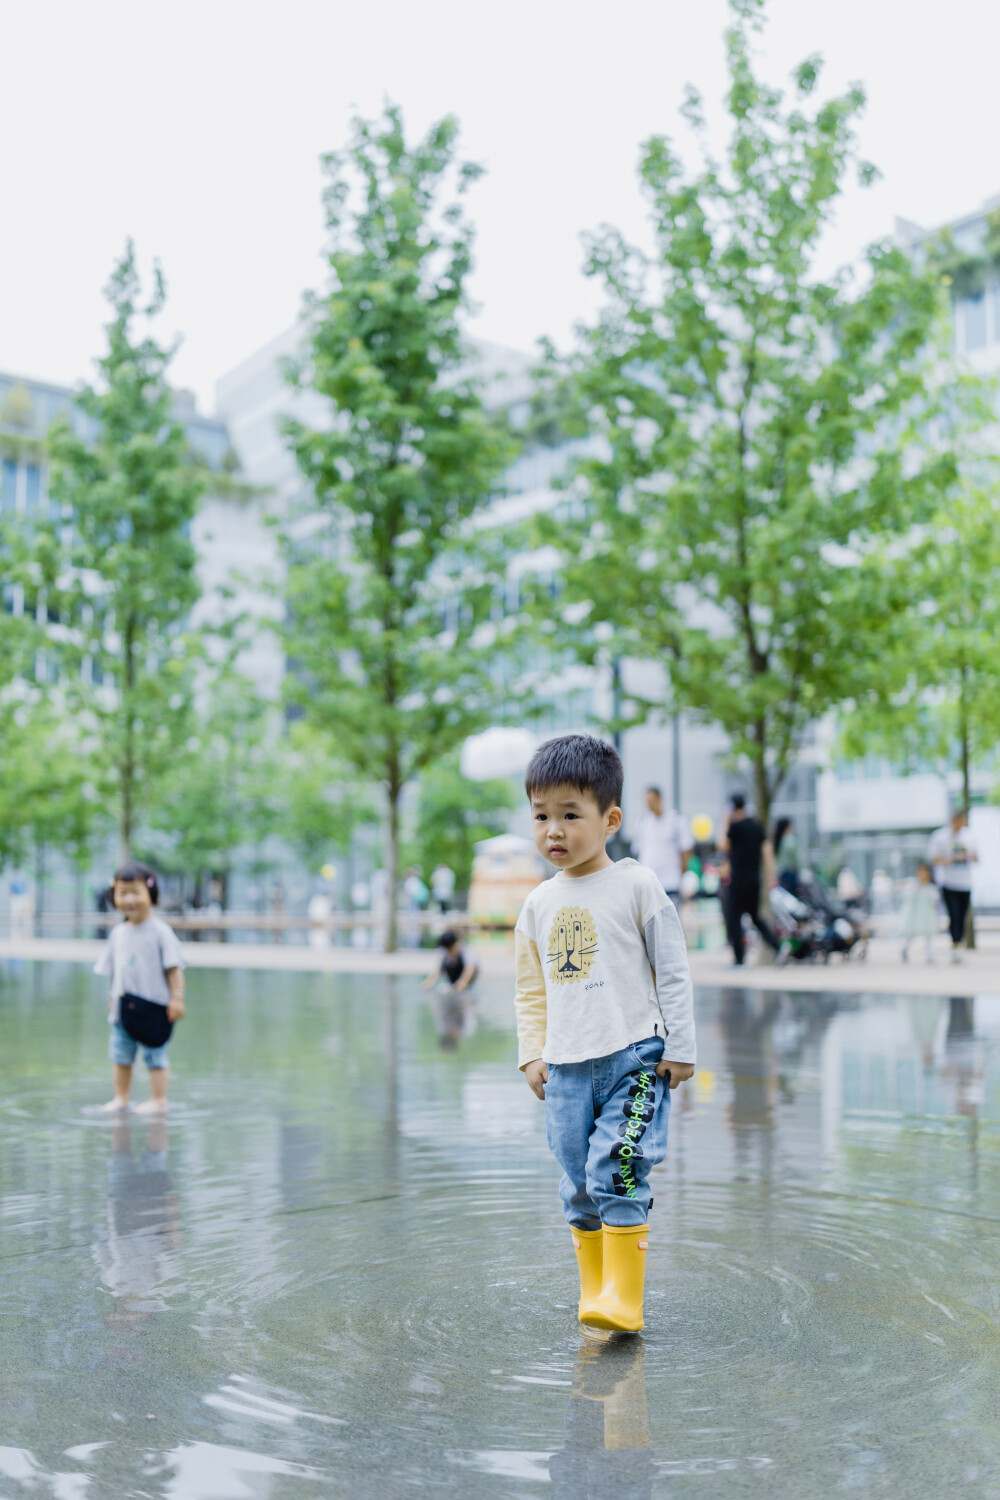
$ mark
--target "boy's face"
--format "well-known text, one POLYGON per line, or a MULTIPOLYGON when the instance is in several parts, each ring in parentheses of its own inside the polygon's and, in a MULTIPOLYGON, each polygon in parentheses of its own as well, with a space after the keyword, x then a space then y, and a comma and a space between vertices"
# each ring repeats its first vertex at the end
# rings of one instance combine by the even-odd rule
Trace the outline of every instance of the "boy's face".
POLYGON ((602 814, 593 795, 568 784, 536 791, 531 798, 534 841, 540 853, 559 869, 582 875, 602 867, 607 861, 605 840, 620 827, 622 819, 621 809, 614 805, 602 814))
POLYGON ((150 913, 152 906, 150 891, 144 882, 140 880, 119 881, 115 881, 113 897, 115 907, 122 911, 128 921, 143 921, 150 913))

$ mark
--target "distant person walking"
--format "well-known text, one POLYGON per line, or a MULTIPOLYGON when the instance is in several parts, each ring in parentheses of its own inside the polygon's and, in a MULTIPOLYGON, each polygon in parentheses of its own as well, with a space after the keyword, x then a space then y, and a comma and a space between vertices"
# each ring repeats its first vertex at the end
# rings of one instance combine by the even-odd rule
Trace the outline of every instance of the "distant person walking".
POLYGON ((15 938, 22 937, 29 937, 33 934, 35 907, 33 898, 26 875, 16 867, 9 878, 11 936, 15 938))
POLYGON ((444 862, 440 862, 432 872, 430 880, 432 896, 437 903, 441 912, 445 913, 450 909, 454 893, 456 881, 455 872, 444 862))
POLYGON ((793 823, 791 817, 780 817, 775 824, 773 839, 773 851, 779 884, 791 894, 797 897, 799 893, 799 881, 801 862, 798 842, 794 832, 793 823))
POLYGON ((929 839, 928 854, 948 915, 952 948, 951 963, 960 963, 960 947, 965 933, 971 899, 973 865, 978 861, 978 853, 974 839, 968 829, 968 819, 965 810, 957 810, 951 817, 950 824, 936 830, 929 839))
POLYGON ((676 809, 664 807, 661 790, 655 786, 648 786, 645 792, 646 812, 639 824, 633 843, 634 854, 637 861, 653 870, 673 904, 679 907, 681 882, 694 842, 687 824, 676 809))
POLYGON ((771 929, 759 914, 762 863, 770 869, 773 865, 773 852, 764 827, 757 818, 747 814, 744 795, 737 793, 731 797, 731 810, 727 815, 719 842, 720 849, 729 856, 730 876, 725 912, 728 936, 736 966, 743 966, 745 953, 743 917, 748 915, 761 936, 774 952, 778 951, 779 943, 771 929))

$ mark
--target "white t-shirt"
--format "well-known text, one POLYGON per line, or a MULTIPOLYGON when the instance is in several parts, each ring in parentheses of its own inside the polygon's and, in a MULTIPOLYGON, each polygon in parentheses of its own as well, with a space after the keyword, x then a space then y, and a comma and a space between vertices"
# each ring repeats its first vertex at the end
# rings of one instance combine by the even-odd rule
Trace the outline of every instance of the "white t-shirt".
POLYGON ((140 923, 123 922, 110 930, 106 945, 93 969, 96 974, 110 976, 113 1004, 110 1019, 112 1023, 120 1019, 120 999, 125 992, 167 1006, 170 998, 165 970, 175 967, 184 968, 186 964, 180 943, 171 927, 159 917, 152 915, 140 923))
POLYGON ((667 891, 679 891, 682 873, 682 854, 691 850, 694 845, 687 823, 675 809, 667 809, 658 816, 647 810, 640 823, 633 843, 636 859, 654 871, 667 891))
POLYGON ((943 888, 959 891, 971 891, 973 863, 968 860, 968 856, 977 854, 976 843, 968 828, 953 831, 950 824, 936 830, 930 837, 928 845, 928 859, 932 864, 936 883, 943 888), (955 862, 942 865, 934 864, 934 859, 949 855, 955 862))
POLYGON ((652 871, 628 858, 587 876, 574 877, 562 871, 535 888, 526 900, 515 929, 519 1067, 540 1057, 549 1064, 571 1063, 606 1056, 654 1035, 664 1036, 667 1060, 695 1063, 693 995, 685 941, 677 912, 652 871))

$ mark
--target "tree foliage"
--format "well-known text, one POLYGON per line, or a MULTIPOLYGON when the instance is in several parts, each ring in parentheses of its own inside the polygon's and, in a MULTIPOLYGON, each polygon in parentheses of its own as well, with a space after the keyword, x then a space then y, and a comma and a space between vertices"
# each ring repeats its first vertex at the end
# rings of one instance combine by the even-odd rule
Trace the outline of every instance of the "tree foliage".
MULTIPOLYGON (((795 71, 791 104, 755 74, 751 43, 762 9, 756 0, 733 0, 728 40, 730 141, 721 164, 706 152, 701 170, 689 175, 671 141, 658 135, 644 145, 639 176, 651 208, 654 250, 646 255, 609 228, 592 240, 586 270, 603 284, 607 305, 570 366, 575 398, 605 442, 604 452, 580 464, 574 492, 576 517, 554 516, 539 523, 540 538, 561 547, 565 603, 589 603, 582 652, 595 656, 595 625, 604 625, 609 653, 660 661, 669 677, 668 702, 726 729, 735 755, 751 762, 759 812, 764 818, 811 722, 849 695, 883 583, 868 557, 878 538, 904 530, 931 505, 928 472, 911 472, 905 461, 905 428, 921 402, 921 355, 935 311, 936 290, 891 243, 871 246, 861 273, 816 279, 813 256, 853 162, 866 182, 873 172, 856 158, 854 123, 864 101, 860 88, 813 106, 820 65, 811 57, 795 71)), ((684 113, 702 131, 702 101, 690 91, 684 113)))
POLYGON ((458 754, 452 754, 427 768, 420 780, 417 818, 413 841, 412 862, 418 865, 426 876, 441 862, 455 871, 457 888, 464 891, 469 885, 476 843, 506 831, 510 811, 516 800, 510 782, 505 780, 471 781, 461 775, 458 754))
POLYGON ((0 754, 0 858, 6 863, 34 866, 39 882, 39 911, 41 907, 41 888, 49 852, 57 851, 81 873, 89 868, 96 838, 107 830, 109 819, 93 781, 92 747, 81 739, 71 718, 67 717, 58 701, 25 678, 17 705, 5 719, 0 754))
MULTIPOLYGON (((288 647, 297 667, 289 687, 311 723, 326 730, 357 777, 382 784, 386 801, 386 862, 393 895, 398 881, 399 801, 405 783, 482 725, 496 696, 490 653, 476 633, 490 612, 491 581, 476 548, 475 518, 491 493, 508 457, 507 440, 485 411, 475 384, 461 373, 465 352, 459 328, 471 259, 471 230, 462 213, 461 197, 479 169, 454 163, 456 123, 445 118, 414 146, 407 145, 399 111, 391 106, 377 125, 358 120, 347 152, 326 158, 330 287, 310 305, 308 352, 294 379, 320 395, 328 405, 329 423, 320 429, 287 423, 295 454, 328 526, 288 548, 288 647), (457 196, 445 207, 441 200, 452 178, 457 196)), ((394 899, 387 942, 394 942, 394 899)))
POLYGON ((182 756, 190 730, 196 654, 188 619, 200 592, 189 526, 207 482, 203 472, 189 457, 184 427, 172 419, 167 373, 174 352, 134 328, 139 317, 152 318, 161 310, 166 292, 158 271, 152 301, 140 309, 140 283, 131 242, 106 288, 113 315, 107 327, 108 347, 99 362, 101 387, 84 386, 75 405, 90 422, 81 434, 67 418, 55 424, 50 434, 50 498, 61 510, 49 533, 60 547, 63 565, 58 646, 67 701, 96 743, 96 765, 104 794, 115 809, 123 855, 130 851, 138 819, 154 794, 157 779, 182 756))
POLYGON ((1000 632, 1000 460, 989 446, 996 429, 996 386, 941 363, 937 371, 938 415, 927 436, 950 461, 951 478, 938 489, 936 510, 927 522, 883 547, 879 558, 890 606, 871 622, 875 654, 856 686, 852 708, 843 721, 844 752, 856 755, 880 750, 908 770, 924 762, 961 772, 963 807, 970 810, 970 769, 994 755, 1000 735, 1000 632))

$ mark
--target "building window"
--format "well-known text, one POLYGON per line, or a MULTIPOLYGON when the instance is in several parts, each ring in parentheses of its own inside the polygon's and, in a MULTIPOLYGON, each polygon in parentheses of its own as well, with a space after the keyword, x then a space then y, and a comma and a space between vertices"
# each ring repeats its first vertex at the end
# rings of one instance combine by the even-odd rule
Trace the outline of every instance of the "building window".
POLYGON ((40 502, 41 488, 41 470, 37 465, 29 464, 26 468, 25 508, 29 511, 37 510, 40 502))
POLYGON ((0 475, 0 508, 5 512, 14 512, 16 505, 16 493, 17 465, 15 461, 8 459, 2 459, 2 475, 0 475))
POLYGON ((972 350, 984 347, 987 342, 986 300, 983 292, 963 299, 965 346, 966 350, 972 350))

